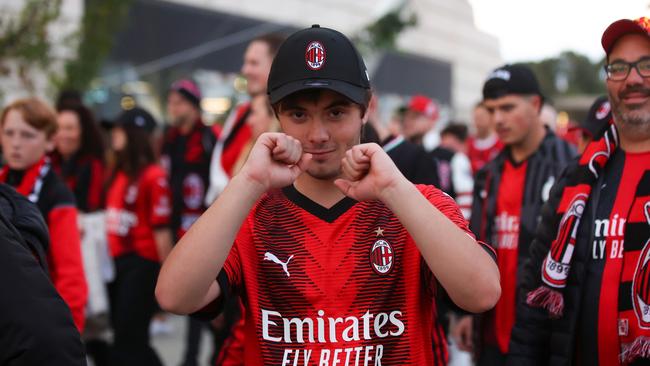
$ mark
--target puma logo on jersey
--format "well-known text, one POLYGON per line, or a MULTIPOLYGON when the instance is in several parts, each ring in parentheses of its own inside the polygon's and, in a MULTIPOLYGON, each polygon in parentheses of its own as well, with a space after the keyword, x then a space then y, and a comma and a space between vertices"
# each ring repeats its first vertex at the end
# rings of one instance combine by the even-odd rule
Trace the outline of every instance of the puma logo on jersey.
POLYGON ((287 275, 287 277, 290 277, 290 274, 288 270, 288 265, 291 260, 294 256, 294 255, 289 256, 289 257, 286 262, 282 262, 277 256, 272 253, 268 252, 266 252, 264 256, 264 260, 272 261, 273 262, 280 265, 283 269, 284 271, 287 275))

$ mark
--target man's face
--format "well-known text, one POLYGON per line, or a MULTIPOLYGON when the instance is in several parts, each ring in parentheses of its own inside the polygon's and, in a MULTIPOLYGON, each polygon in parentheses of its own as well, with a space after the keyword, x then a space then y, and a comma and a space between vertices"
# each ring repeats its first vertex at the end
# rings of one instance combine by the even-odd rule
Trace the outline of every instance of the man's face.
POLYGON ((402 132, 404 137, 410 140, 418 140, 430 130, 435 126, 435 120, 429 117, 422 113, 411 110, 407 110, 404 115, 403 120, 402 132))
POLYGON ((284 103, 278 113, 281 127, 284 132, 300 141, 304 152, 311 153, 313 157, 306 170, 308 174, 317 179, 331 180, 341 176, 341 161, 347 150, 359 143, 361 128, 367 117, 362 118, 360 107, 338 93, 327 90, 323 90, 316 101, 305 98, 298 98, 291 102, 284 103))
POLYGON ((247 79, 247 91, 249 95, 254 96, 260 94, 265 93, 267 86, 268 77, 273 59, 273 56, 270 54, 268 45, 261 41, 253 41, 248 47, 244 56, 244 62, 241 71, 242 75, 247 79))
POLYGON ((505 145, 520 145, 525 143, 529 135, 533 129, 539 122, 539 110, 541 101, 538 96, 523 96, 510 94, 496 99, 490 99, 484 100, 484 104, 491 117, 492 122, 494 125, 499 138, 505 145))
POLYGON ((493 130, 494 130, 494 126, 491 119, 490 114, 486 108, 481 106, 474 109, 473 115, 473 119, 476 130, 478 137, 483 138, 488 137, 493 130))
POLYGON ((176 91, 171 91, 168 96, 167 103, 167 111, 173 125, 177 126, 184 123, 191 123, 195 117, 196 112, 197 114, 196 108, 193 104, 176 91))
POLYGON ((8 166, 12 169, 19 170, 26 170, 38 162, 45 154, 53 149, 53 142, 44 132, 33 127, 26 122, 19 110, 13 109, 8 112, 2 125, 2 150, 8 166))
MULTIPOLYGON (((641 137, 650 135, 650 78, 641 78, 635 67, 631 69, 626 79, 619 81, 614 81, 607 79, 606 84, 616 124, 621 130, 632 129, 632 134, 641 137), (641 132, 641 136, 636 132, 641 132)), ((637 34, 631 34, 622 37, 616 42, 608 57, 608 63, 621 62, 635 62, 644 57, 650 57, 650 40, 645 36, 637 34)))

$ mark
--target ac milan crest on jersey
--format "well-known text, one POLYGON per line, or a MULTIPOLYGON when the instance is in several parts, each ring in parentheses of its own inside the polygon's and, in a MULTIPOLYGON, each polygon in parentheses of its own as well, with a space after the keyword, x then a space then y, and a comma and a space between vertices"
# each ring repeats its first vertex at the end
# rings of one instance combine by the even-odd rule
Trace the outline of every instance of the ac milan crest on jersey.
POLYGON ((379 274, 387 274, 392 270, 394 261, 394 253, 392 247, 386 240, 380 239, 374 243, 370 252, 370 259, 371 265, 374 271, 379 274))
MULTIPOLYGON (((640 328, 650 329, 650 238, 645 244, 644 248, 639 257, 639 261, 636 269, 632 287, 632 293, 634 309, 638 319, 640 328)), ((644 208, 644 212, 648 225, 650 225, 650 201, 645 203, 644 208)))
POLYGON ((325 49, 321 43, 317 41, 311 41, 307 47, 305 56, 306 62, 308 67, 313 70, 317 70, 321 69, 325 62, 326 58, 326 54, 325 49))

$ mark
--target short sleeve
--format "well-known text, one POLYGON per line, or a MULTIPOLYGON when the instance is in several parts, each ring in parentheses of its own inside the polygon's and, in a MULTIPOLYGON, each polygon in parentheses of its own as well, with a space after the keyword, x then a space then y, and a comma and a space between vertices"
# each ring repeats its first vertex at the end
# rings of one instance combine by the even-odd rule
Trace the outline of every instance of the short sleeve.
MULTIPOLYGON (((419 185, 417 186, 420 191, 436 208, 469 236, 475 240, 477 239, 469 228, 469 225, 467 221, 463 216, 457 204, 450 196, 438 189, 432 186, 419 185)), ((492 247, 485 243, 480 241, 476 242, 496 261, 496 253, 492 247)))

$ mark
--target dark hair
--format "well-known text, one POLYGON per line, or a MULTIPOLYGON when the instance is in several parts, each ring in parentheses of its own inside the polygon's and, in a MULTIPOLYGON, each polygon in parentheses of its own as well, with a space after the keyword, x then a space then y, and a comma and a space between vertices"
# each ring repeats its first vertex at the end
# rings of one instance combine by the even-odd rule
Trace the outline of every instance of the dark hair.
POLYGON ((265 43, 268 47, 269 54, 274 58, 277 52, 282 44, 285 40, 287 36, 277 33, 270 33, 259 36, 255 37, 250 43, 257 42, 261 42, 265 43))
POLYGON ((77 152, 77 156, 82 158, 90 156, 104 161, 104 143, 100 132, 99 127, 91 110, 81 104, 75 105, 63 105, 58 108, 58 112, 60 113, 68 111, 74 113, 77 117, 79 121, 81 131, 80 142, 80 146, 77 152))
POLYGON ((451 123, 440 132, 440 136, 447 135, 451 135, 455 137, 461 141, 461 142, 465 142, 468 136, 468 128, 465 124, 459 123, 451 123))
POLYGON ((46 103, 36 98, 27 98, 17 100, 5 107, 0 118, 0 126, 4 125, 6 117, 10 110, 18 110, 27 124, 36 129, 45 133, 48 139, 54 135, 57 129, 56 115, 53 109, 46 103))
POLYGON ((155 156, 149 133, 145 129, 133 126, 117 126, 113 128, 121 128, 125 132, 126 138, 126 145, 121 151, 117 151, 115 157, 115 164, 109 182, 112 182, 117 172, 120 171, 124 173, 129 177, 131 181, 135 181, 147 166, 155 162, 155 156))
MULTIPOLYGON (((299 100, 304 99, 311 102, 316 102, 320 98, 322 93, 324 89, 318 89, 307 89, 296 92, 291 94, 272 105, 273 110, 278 117, 280 110, 287 104, 295 103, 299 100)), ((372 95, 371 89, 367 89, 365 97, 365 105, 359 104, 353 101, 342 94, 338 93, 352 104, 358 105, 360 109, 362 118, 365 114, 372 95)))

